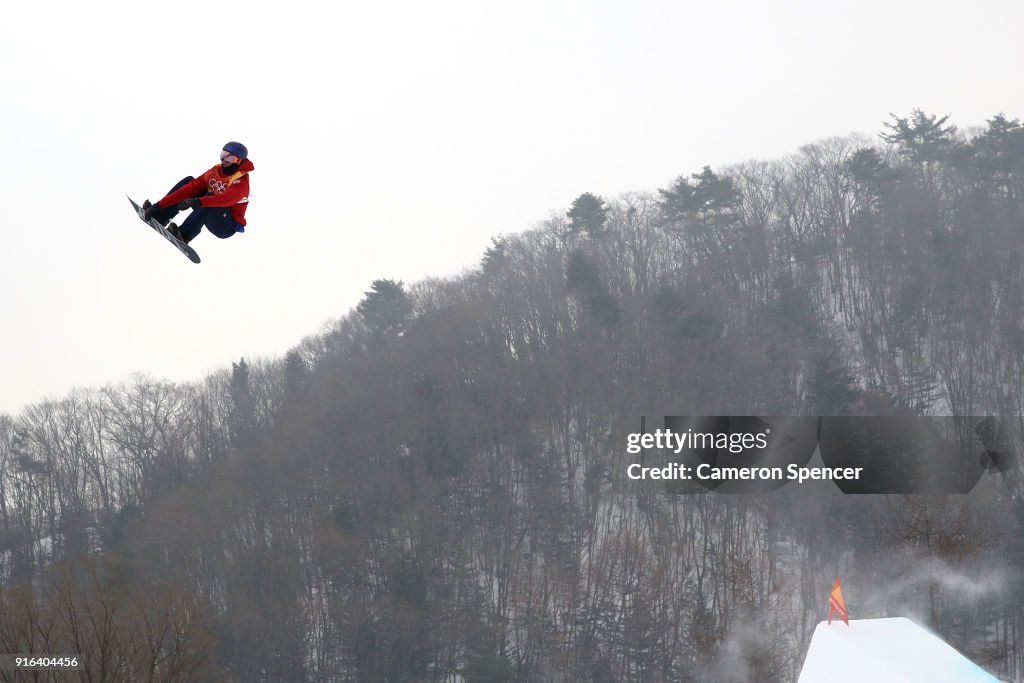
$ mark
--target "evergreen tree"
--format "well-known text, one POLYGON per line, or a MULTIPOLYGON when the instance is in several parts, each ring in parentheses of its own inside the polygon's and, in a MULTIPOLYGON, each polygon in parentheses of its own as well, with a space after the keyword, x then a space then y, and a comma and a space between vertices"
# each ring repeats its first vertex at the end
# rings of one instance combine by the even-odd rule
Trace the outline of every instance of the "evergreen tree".
POLYGON ((732 224, 737 220, 742 197, 733 180, 729 177, 716 174, 709 166, 704 166, 701 172, 690 176, 696 182, 691 184, 690 179, 680 176, 668 190, 659 190, 664 218, 670 223, 697 222, 707 228, 714 228, 732 224))
POLYGON ((603 199, 591 193, 587 192, 582 194, 575 199, 567 215, 571 232, 577 235, 585 233, 592 237, 599 236, 603 231, 607 218, 607 208, 603 199))
POLYGON ((971 149, 975 166, 981 171, 984 180, 991 182, 994 195, 1019 198, 1024 184, 1024 127, 1018 119, 1008 119, 1001 113, 987 121, 988 129, 971 143, 971 149))
POLYGON ((232 373, 229 385, 229 436, 232 446, 238 449, 255 430, 255 407, 250 382, 250 371, 245 359, 241 358, 238 363, 232 363, 232 373))
POLYGON ((946 125, 949 115, 941 117, 931 116, 919 109, 914 109, 909 118, 902 118, 892 114, 893 122, 883 124, 891 132, 879 134, 884 141, 898 146, 900 153, 916 164, 928 163, 948 160, 957 145, 955 134, 957 129, 953 124, 946 125))
POLYGON ((849 415, 860 396, 854 375, 831 354, 822 352, 817 354, 806 388, 805 403, 807 413, 812 415, 831 416, 849 415))
POLYGON ((284 361, 284 374, 285 388, 286 392, 289 397, 294 397, 301 394, 307 383, 309 370, 301 354, 297 350, 293 349, 286 354, 284 361))
POLYGON ((500 236, 492 238, 490 246, 485 249, 484 255, 481 260, 481 270, 486 274, 491 274, 499 270, 503 264, 507 261, 508 257, 507 253, 508 239, 500 236))
POLYGON ((894 177, 888 164, 881 156, 878 150, 868 147, 863 147, 854 152, 843 164, 843 170, 846 176, 853 182, 858 185, 875 188, 894 177))
POLYGON ((357 310, 373 334, 375 341, 382 344, 385 340, 403 335, 413 318, 413 304, 405 290, 402 282, 389 279, 378 279, 371 282, 371 289, 357 306, 357 310))

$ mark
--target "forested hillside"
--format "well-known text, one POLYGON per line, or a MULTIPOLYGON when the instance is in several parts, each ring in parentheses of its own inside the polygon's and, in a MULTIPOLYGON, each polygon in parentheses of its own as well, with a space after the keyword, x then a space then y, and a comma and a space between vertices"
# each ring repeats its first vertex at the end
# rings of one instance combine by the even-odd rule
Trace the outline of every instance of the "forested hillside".
POLYGON ((244 360, 194 386, 140 377, 128 384, 75 392, 0 418, 0 652, 80 652, 90 681, 545 681, 549 682, 794 681, 836 575, 841 575, 851 617, 912 616, 998 676, 1024 677, 1024 513, 1019 465, 984 479, 969 497, 843 496, 834 487, 788 488, 766 495, 624 495, 611 484, 624 450, 620 429, 646 415, 1021 415, 1024 401, 1024 127, 999 114, 978 130, 960 132, 946 119, 916 111, 882 125, 881 135, 820 140, 783 159, 690 170, 661 189, 609 198, 585 192, 528 232, 495 238, 478 266, 456 278, 405 284, 384 278, 373 282, 358 307, 278 360, 244 360))

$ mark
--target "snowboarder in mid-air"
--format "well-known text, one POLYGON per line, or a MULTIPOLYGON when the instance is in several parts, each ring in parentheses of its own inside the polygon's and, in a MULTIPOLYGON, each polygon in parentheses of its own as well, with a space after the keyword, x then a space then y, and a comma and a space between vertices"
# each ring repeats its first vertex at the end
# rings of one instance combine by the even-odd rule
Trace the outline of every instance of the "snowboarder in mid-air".
POLYGON ((249 197, 249 174, 255 167, 248 157, 247 148, 241 143, 232 141, 223 146, 220 156, 221 163, 213 167, 197 178, 189 176, 177 183, 166 196, 154 203, 147 200, 142 205, 144 220, 154 219, 162 225, 177 239, 187 244, 198 235, 204 225, 218 238, 226 239, 238 232, 243 232, 246 224, 245 213, 249 197), (193 211, 179 226, 169 221, 179 212, 187 208, 193 211))

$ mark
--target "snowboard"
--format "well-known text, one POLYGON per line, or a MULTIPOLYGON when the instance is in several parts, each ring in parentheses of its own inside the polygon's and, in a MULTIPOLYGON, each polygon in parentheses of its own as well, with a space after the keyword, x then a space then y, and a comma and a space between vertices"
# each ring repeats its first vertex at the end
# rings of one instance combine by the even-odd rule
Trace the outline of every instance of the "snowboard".
POLYGON ((146 220, 143 215, 145 211, 129 196, 128 198, 138 215, 140 219, 160 234, 194 263, 200 263, 200 257, 193 249, 183 242, 175 238, 166 228, 161 225, 154 219, 146 220))

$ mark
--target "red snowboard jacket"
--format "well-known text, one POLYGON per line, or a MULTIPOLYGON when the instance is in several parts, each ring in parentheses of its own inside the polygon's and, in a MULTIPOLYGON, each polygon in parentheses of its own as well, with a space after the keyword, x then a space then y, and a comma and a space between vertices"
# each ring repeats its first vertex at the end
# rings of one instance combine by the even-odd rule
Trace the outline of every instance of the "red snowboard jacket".
POLYGON ((239 166, 236 172, 230 175, 224 173, 220 164, 213 167, 197 178, 156 202, 162 208, 168 208, 188 198, 199 197, 202 207, 229 207, 232 218, 242 226, 246 226, 245 213, 249 196, 249 174, 254 168, 253 163, 247 158, 239 166))

